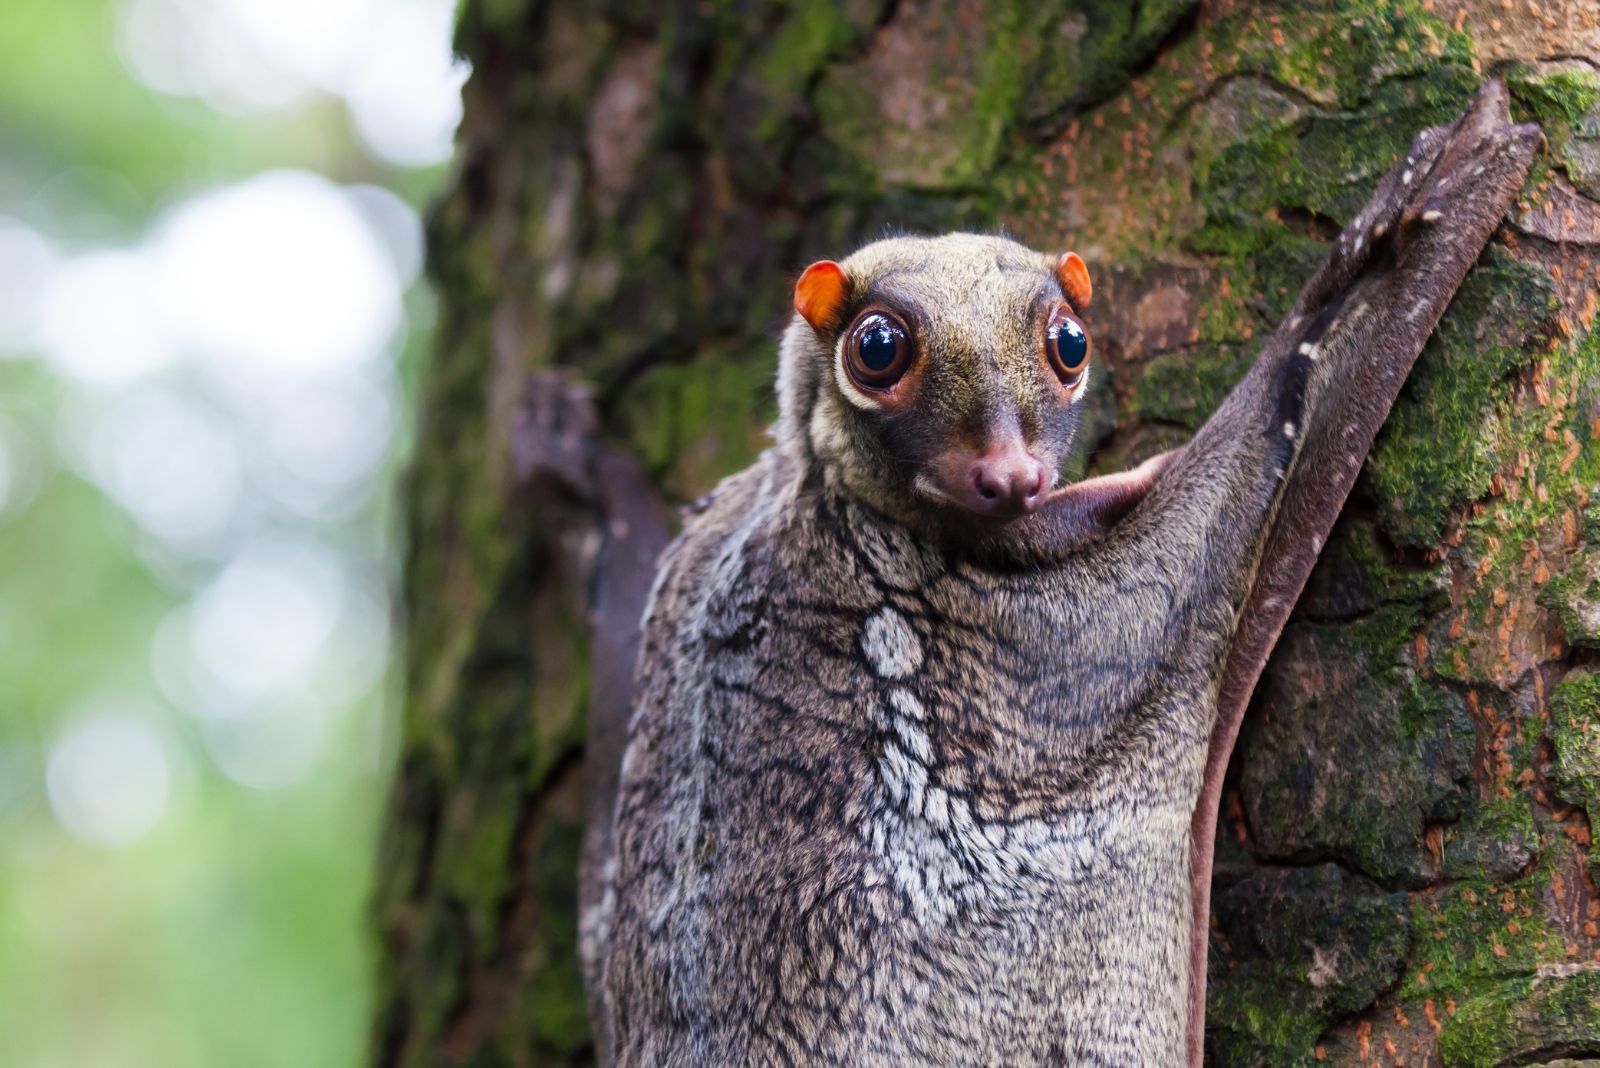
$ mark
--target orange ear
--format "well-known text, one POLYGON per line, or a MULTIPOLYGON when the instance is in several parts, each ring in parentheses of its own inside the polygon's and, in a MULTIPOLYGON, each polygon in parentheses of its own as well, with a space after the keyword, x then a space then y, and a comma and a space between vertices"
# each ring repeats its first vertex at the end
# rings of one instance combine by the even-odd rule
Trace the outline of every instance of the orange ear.
POLYGON ((1086 266, 1083 260, 1075 252, 1066 252, 1059 258, 1055 269, 1055 273, 1063 292, 1074 308, 1081 309, 1090 305, 1092 294, 1092 286, 1086 266))
POLYGON ((794 306, 799 315, 819 333, 839 326, 838 320, 846 302, 848 287, 848 278, 842 267, 834 261, 824 260, 812 264, 803 272, 796 285, 794 293, 794 306))

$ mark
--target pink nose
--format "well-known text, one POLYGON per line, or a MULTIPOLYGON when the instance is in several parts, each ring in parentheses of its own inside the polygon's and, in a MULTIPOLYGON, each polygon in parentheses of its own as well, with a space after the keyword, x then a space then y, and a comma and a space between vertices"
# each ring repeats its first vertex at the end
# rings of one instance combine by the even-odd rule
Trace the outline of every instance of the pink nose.
POLYGON ((969 479, 974 494, 970 502, 975 511, 998 515, 1018 515, 1030 513, 1039 507, 1046 489, 1044 466, 1018 443, 990 448, 971 465, 969 479))

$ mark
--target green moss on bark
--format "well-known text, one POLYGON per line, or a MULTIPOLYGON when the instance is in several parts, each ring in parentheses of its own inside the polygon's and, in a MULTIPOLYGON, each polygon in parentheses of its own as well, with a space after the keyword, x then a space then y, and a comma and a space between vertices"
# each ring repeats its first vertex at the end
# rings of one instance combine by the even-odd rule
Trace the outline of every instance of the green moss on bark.
POLYGON ((1582 191, 1593 197, 1600 197, 1600 73, 1574 60, 1516 64, 1506 74, 1520 118, 1541 123, 1548 139, 1548 163, 1560 171, 1582 191))
POLYGON ((1216 344, 1200 346, 1156 357, 1147 363, 1132 390, 1131 403, 1134 411, 1142 418, 1177 423, 1193 430, 1202 425, 1251 364, 1258 351, 1257 347, 1216 344))
POLYGON ((1456 1014, 1445 1021, 1438 1046, 1444 1064, 1453 1068, 1498 1068, 1502 1066, 1543 1063, 1555 1055, 1600 1055, 1600 971, 1592 970, 1568 975, 1555 974, 1505 984, 1461 1004, 1456 1014))
POLYGON ((1504 458, 1496 452, 1496 406, 1504 404, 1511 390, 1510 374, 1536 359, 1538 332, 1549 323, 1558 305, 1553 284, 1547 272, 1492 251, 1468 276, 1419 359, 1403 395, 1375 444, 1369 471, 1370 486, 1379 505, 1382 527, 1396 542, 1408 545, 1436 545, 1446 524, 1459 507, 1485 496, 1504 458))
MULTIPOLYGON (((1582 670, 1567 677, 1554 691, 1551 701, 1549 729, 1554 758, 1553 779, 1561 795, 1584 809, 1591 830, 1600 829, 1600 671, 1582 670)), ((1590 863, 1593 876, 1600 881, 1600 856, 1591 853, 1590 863)))
POLYGON ((1508 880, 1521 873, 1539 853, 1540 836, 1529 802, 1521 796, 1505 797, 1496 796, 1478 800, 1459 824, 1447 828, 1443 834, 1441 871, 1445 879, 1498 882, 1508 880))
POLYGON ((771 365, 776 361, 776 347, 769 343, 750 346, 766 359, 756 360, 744 346, 714 348, 688 364, 655 364, 633 382, 619 400, 616 417, 622 435, 672 498, 680 502, 695 498, 724 473, 747 465, 768 443, 766 431, 776 414, 771 365))
POLYGON ((1380 892, 1376 886, 1331 864, 1279 873, 1259 873, 1225 890, 1215 903, 1220 920, 1232 933, 1233 944, 1213 955, 1210 1008, 1214 1058, 1218 1065, 1255 1064, 1289 1065, 1313 1061, 1316 1038, 1342 1014, 1365 1007, 1396 979, 1411 941, 1404 894, 1380 892))
POLYGON ((1582 551, 1571 560, 1564 571, 1541 591, 1540 603, 1555 610, 1560 618, 1567 641, 1579 647, 1600 649, 1600 548, 1582 551))
POLYGON ((1566 941, 1551 919, 1546 902, 1554 878, 1572 857, 1568 847, 1551 848, 1531 873, 1507 885, 1464 879, 1412 897, 1412 951, 1398 994, 1403 998, 1453 997, 1485 988, 1491 981, 1533 974, 1541 965, 1559 964, 1567 960, 1566 941))

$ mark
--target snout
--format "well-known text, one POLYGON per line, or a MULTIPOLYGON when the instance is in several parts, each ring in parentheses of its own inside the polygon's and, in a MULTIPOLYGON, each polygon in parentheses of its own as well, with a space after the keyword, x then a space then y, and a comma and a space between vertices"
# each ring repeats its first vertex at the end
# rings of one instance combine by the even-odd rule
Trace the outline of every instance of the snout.
POLYGON ((1034 512, 1045 499, 1049 486, 1045 465, 1018 442, 990 446, 975 457, 950 458, 941 466, 941 489, 953 502, 979 515, 1007 518, 1025 515, 1034 512))

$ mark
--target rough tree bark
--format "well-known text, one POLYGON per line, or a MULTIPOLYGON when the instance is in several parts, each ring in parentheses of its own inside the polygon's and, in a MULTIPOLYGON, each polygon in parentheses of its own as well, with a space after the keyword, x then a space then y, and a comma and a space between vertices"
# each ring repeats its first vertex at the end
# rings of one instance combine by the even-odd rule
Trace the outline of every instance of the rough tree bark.
POLYGON ((771 418, 775 338, 797 269, 888 229, 1002 228, 1039 248, 1077 248, 1096 271, 1097 378, 1086 468, 1117 468, 1185 438, 1248 364, 1335 232, 1418 128, 1453 117, 1486 74, 1508 78, 1519 119, 1541 121, 1550 143, 1519 204, 1425 351, 1258 691, 1229 777, 1215 883, 1209 1048, 1215 1064, 1519 1065, 1600 1058, 1600 910, 1589 822, 1600 811, 1600 495, 1600 333, 1600 14, 1590 0, 1330 0, 1320 3, 1014 0, 665 3, 468 0, 458 42, 474 65, 455 180, 431 219, 431 270, 442 296, 438 352, 427 374, 410 507, 408 692, 401 754, 374 908, 382 949, 372 1058, 378 1065, 584 1065, 589 1055, 574 949, 574 875, 582 822, 585 708, 625 687, 639 584, 665 528, 651 500, 682 504, 752 458, 771 418))

